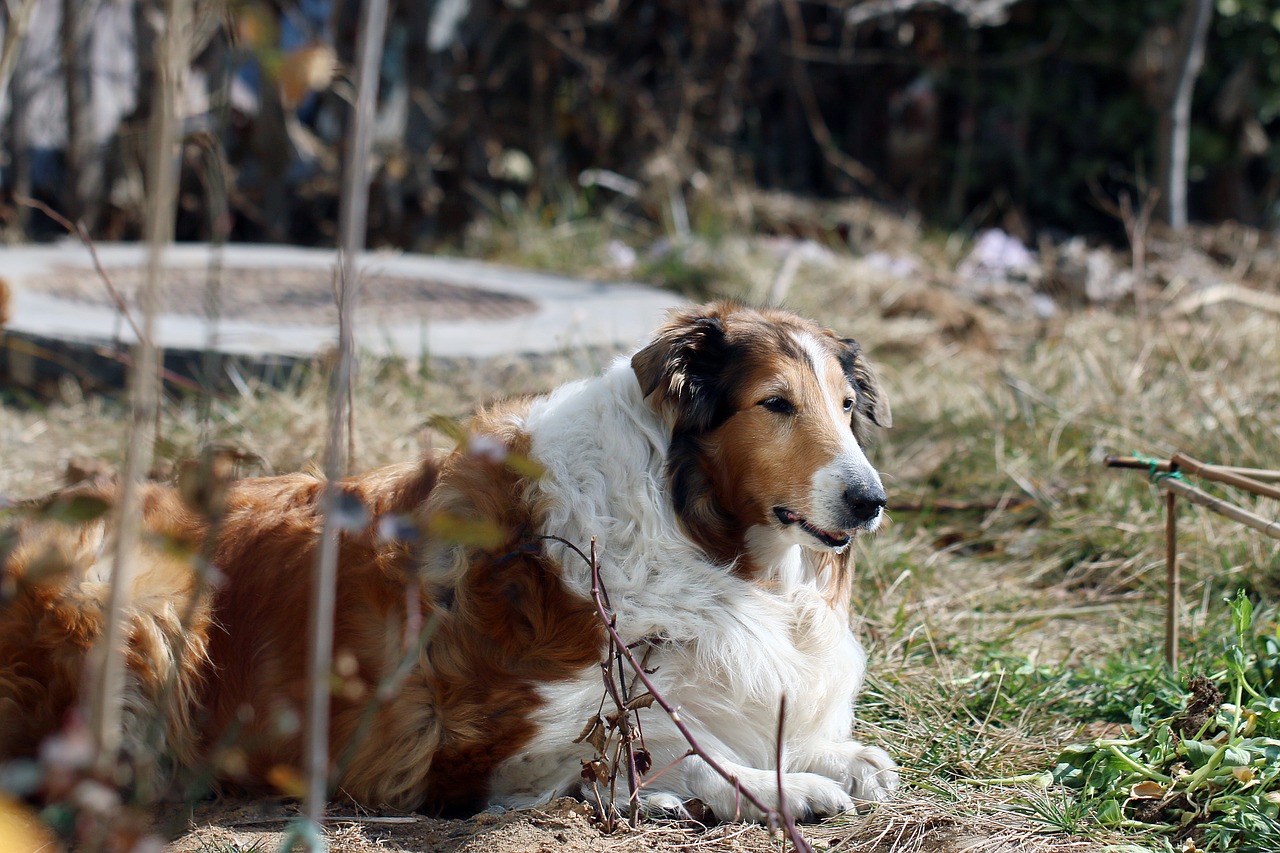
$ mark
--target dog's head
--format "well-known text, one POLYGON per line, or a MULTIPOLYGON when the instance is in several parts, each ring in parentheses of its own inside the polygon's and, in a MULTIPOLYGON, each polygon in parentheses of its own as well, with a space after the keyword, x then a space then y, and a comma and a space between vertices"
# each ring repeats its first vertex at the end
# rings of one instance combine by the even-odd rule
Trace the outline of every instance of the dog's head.
POLYGON ((862 450, 871 426, 891 427, 890 407, 859 345, 786 311, 752 309, 730 303, 716 303, 676 312, 631 362, 645 397, 669 424, 672 436, 667 466, 673 504, 690 533, 715 557, 731 561, 749 551, 763 557, 778 547, 798 544, 811 549, 837 551, 846 547, 854 533, 877 528, 887 498, 879 477, 862 450))

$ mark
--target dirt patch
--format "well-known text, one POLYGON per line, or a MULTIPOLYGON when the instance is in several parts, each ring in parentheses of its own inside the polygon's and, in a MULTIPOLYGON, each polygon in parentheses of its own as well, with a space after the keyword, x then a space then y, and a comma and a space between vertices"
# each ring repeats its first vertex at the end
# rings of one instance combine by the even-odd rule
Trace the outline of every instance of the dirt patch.
MULTIPOLYGON (((296 268, 231 268, 224 270, 215 294, 210 288, 208 269, 179 267, 166 270, 163 313, 302 325, 325 325, 337 322, 332 270, 296 268)), ((361 316, 401 320, 506 319, 531 313, 537 308, 534 301, 506 293, 402 276, 366 274, 360 296, 361 316)), ((24 287, 80 303, 112 308, 116 305, 96 271, 65 265, 54 272, 24 280, 24 287)), ((144 269, 119 267, 107 270, 112 283, 132 309, 137 309, 137 296, 144 282, 144 269)))
MULTIPOLYGON (((611 833, 603 832, 588 804, 565 797, 539 808, 484 813, 465 820, 446 820, 395 812, 364 812, 334 803, 324 833, 330 853, 386 853, 390 851, 429 851, 437 853, 671 853, 694 850, 700 853, 779 853, 782 837, 760 825, 733 823, 705 826, 692 822, 643 820, 636 830, 624 825, 611 833)), ((895 801, 875 807, 869 812, 801 827, 816 852, 891 851, 898 853, 973 853, 980 851, 1022 851, 1026 853, 1064 853, 1096 849, 1097 841, 1052 834, 980 796, 974 797, 967 815, 944 814, 931 799, 905 791, 895 801)), ((225 799, 182 809, 174 807, 158 817, 156 829, 170 839, 165 853, 271 853, 288 841, 290 824, 300 816, 297 805, 287 801, 225 799)))

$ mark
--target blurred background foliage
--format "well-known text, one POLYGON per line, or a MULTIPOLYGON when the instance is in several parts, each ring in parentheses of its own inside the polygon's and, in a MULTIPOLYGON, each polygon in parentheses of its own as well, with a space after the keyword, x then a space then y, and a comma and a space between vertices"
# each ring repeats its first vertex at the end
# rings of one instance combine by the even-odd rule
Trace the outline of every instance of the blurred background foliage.
MULTIPOLYGON (((734 193, 761 188, 817 198, 870 198, 945 228, 999 226, 1025 239, 1065 232, 1124 237, 1119 222, 1102 201, 1155 185, 1158 114, 1176 59, 1182 0, 688 0, 403 0, 395 5, 383 62, 369 226, 369 245, 431 250, 458 244, 471 222, 518 208, 551 222, 610 210, 668 234, 718 227, 706 210, 732 210, 734 193)), ((180 239, 334 243, 357 2, 349 0, 208 1, 201 5, 189 78, 178 232, 180 239)), ((143 220, 141 168, 157 0, 31 0, 35 12, 4 102, 3 224, 10 240, 57 237, 62 229, 14 199, 31 196, 84 221, 97 239, 136 239, 143 220)), ((1193 220, 1273 227, 1280 221, 1280 8, 1271 0, 1216 0, 1192 111, 1189 213, 1193 220)))

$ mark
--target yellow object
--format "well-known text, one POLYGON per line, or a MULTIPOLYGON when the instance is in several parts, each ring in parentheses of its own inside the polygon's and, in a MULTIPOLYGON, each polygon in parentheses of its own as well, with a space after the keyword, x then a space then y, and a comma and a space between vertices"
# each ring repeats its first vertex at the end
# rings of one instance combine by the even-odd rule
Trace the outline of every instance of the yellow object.
POLYGON ((22 805, 4 797, 0 797, 0 851, 7 853, 53 853, 62 849, 34 812, 22 805))

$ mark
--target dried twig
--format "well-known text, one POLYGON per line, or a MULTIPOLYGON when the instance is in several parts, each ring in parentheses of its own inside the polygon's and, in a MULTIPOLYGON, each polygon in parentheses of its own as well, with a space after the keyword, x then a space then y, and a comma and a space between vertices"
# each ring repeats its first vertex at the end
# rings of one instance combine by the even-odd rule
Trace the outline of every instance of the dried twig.
MULTIPOLYGON (((631 649, 617 631, 616 617, 606 603, 607 595, 601 576, 599 561, 595 557, 593 537, 592 555, 588 556, 576 545, 558 536, 545 537, 565 545, 590 565, 592 576, 592 597, 600 620, 606 630, 613 648, 625 659, 651 696, 667 715, 690 747, 689 752, 679 757, 673 764, 690 756, 697 756, 713 771, 732 786, 736 794, 751 804, 774 825, 785 825, 786 818, 780 811, 767 805, 753 792, 742 785, 739 779, 702 748, 694 735, 680 715, 679 709, 671 704, 656 687, 642 663, 637 661, 631 649)), ((792 840, 803 837, 797 828, 792 840)), ((650 778, 650 783, 669 767, 650 778)), ((806 843, 801 851, 811 851, 806 843)))
POLYGON ((89 251, 96 271, 101 279, 117 309, 128 324, 138 341, 143 340, 144 334, 133 317, 123 296, 115 286, 100 259, 95 246, 82 221, 73 222, 39 200, 19 195, 14 201, 18 204, 38 210, 54 221, 70 233, 78 237, 89 251))
POLYGON ((813 853, 813 848, 799 831, 785 798, 783 763, 784 759, 786 696, 782 695, 779 704, 775 759, 778 800, 778 810, 784 830, 798 853, 813 853))
POLYGON ((1224 302, 1235 302, 1245 306, 1275 314, 1280 314, 1280 298, 1274 294, 1231 283, 1223 283, 1204 288, 1180 300, 1172 306, 1171 311, 1176 314, 1190 314, 1207 307, 1224 302))
POLYGON ((1178 664, 1179 612, 1181 597, 1180 573, 1177 546, 1177 533, 1176 494, 1172 491, 1166 491, 1166 579, 1167 583, 1165 652, 1166 662, 1171 671, 1176 672, 1178 664))
POLYGON ((150 126, 147 275, 140 296, 143 323, 138 336, 136 361, 130 376, 131 409, 125 463, 116 515, 117 526, 113 552, 113 574, 103 634, 98 649, 97 682, 89 693, 91 729, 98 747, 98 768, 104 774, 114 774, 122 736, 121 719, 123 700, 127 611, 131 602, 135 556, 141 537, 141 521, 138 509, 140 482, 149 466, 159 405, 158 355, 152 333, 158 305, 165 248, 172 242, 176 193, 176 105, 181 79, 189 61, 184 48, 190 8, 187 0, 168 0, 150 126))
POLYGON ((316 568, 311 609, 312 627, 309 667, 310 691, 307 720, 306 757, 308 775, 306 801, 307 826, 299 829, 309 843, 315 844, 327 799, 330 771, 329 748, 329 723, 330 679, 340 523, 336 512, 341 491, 340 479, 343 472, 344 427, 349 426, 350 388, 354 350, 353 320, 358 292, 356 284, 356 261, 364 246, 368 198, 368 154, 377 93, 378 73, 387 18, 387 0, 373 0, 362 7, 358 49, 354 129, 347 154, 340 219, 341 247, 339 289, 339 347, 333 393, 326 469, 325 516, 320 553, 316 568))
POLYGON ((1131 249, 1131 264, 1135 310, 1140 324, 1145 324, 1148 315, 1145 292, 1145 271, 1147 235, 1152 216, 1157 206, 1160 196, 1159 190, 1147 190, 1143 193, 1140 207, 1135 211, 1132 197, 1127 191, 1120 196, 1119 212, 1131 249))
POLYGON ((1031 497, 1022 497, 1014 498, 1002 497, 992 499, 962 500, 943 498, 934 498, 915 500, 894 500, 888 507, 889 513, 902 512, 953 512, 1005 510, 1018 510, 1035 503, 1031 497))
MULTIPOLYGON (((878 185, 875 174, 864 165, 841 150, 821 113, 821 109, 803 63, 797 60, 793 62, 793 82, 812 134, 826 160, 860 185, 873 188, 878 185)), ((787 20, 793 46, 798 49, 805 45, 803 16, 796 0, 783 0, 782 7, 787 20)))

